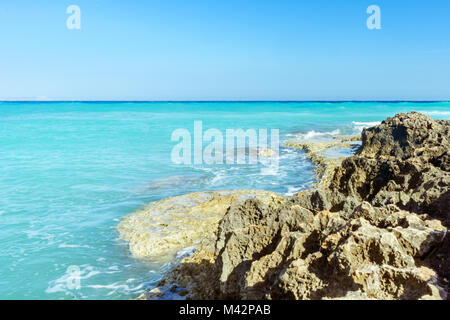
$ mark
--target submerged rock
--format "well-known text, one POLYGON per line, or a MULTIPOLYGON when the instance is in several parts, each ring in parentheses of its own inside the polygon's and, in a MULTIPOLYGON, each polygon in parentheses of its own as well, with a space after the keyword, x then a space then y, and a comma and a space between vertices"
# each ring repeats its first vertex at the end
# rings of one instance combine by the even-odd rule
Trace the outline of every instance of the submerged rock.
POLYGON ((450 247, 448 234, 450 210, 450 121, 435 121, 421 114, 413 112, 389 118, 378 126, 363 130, 362 145, 355 154, 343 160, 341 165, 330 171, 329 179, 313 190, 301 192, 284 201, 276 201, 277 206, 258 198, 230 203, 219 223, 214 242, 205 241, 193 255, 185 259, 160 282, 161 287, 185 288, 184 297, 188 299, 447 299, 450 274, 450 247))

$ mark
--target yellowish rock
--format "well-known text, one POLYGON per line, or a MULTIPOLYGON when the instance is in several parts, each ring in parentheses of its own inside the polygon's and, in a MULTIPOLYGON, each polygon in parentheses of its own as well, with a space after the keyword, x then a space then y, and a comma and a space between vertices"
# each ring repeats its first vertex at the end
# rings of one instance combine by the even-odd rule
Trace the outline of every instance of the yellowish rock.
POLYGON ((180 250, 190 247, 197 247, 202 240, 215 238, 218 223, 230 206, 232 202, 241 201, 252 198, 257 198, 268 204, 284 203, 284 198, 273 192, 254 190, 239 190, 235 191, 214 191, 200 192, 168 198, 150 204, 146 207, 124 218, 117 227, 121 238, 129 243, 129 247, 133 256, 140 258, 150 258, 154 261, 171 261, 180 250))

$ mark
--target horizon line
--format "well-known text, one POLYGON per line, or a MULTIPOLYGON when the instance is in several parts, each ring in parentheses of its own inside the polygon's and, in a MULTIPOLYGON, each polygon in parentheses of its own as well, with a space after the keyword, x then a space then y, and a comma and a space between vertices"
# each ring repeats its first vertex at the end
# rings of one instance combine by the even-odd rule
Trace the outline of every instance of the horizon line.
POLYGON ((315 102, 332 103, 355 102, 382 102, 389 103, 412 102, 424 103, 443 102, 450 102, 450 100, 0 100, 0 103, 7 102, 44 103, 64 103, 68 102, 79 103, 251 103, 266 102, 289 103, 300 103, 315 102))

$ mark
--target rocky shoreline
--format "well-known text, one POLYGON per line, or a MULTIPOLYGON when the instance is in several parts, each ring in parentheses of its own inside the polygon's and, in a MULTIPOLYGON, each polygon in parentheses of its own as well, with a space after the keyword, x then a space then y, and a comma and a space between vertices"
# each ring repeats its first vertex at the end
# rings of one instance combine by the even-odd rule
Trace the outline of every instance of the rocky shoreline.
MULTIPOLYGON (((448 299, 450 272, 450 240, 448 234, 450 210, 450 121, 434 120, 415 111, 386 119, 379 125, 362 131, 362 143, 354 155, 328 164, 320 153, 323 149, 289 143, 291 147, 307 149, 311 160, 318 165, 318 173, 322 178, 316 187, 282 200, 277 197, 263 200, 256 198, 231 202, 218 225, 214 237, 202 240, 194 254, 184 259, 160 281, 157 288, 140 297, 146 299, 171 298, 168 293, 187 299, 448 299)), ((336 141, 336 145, 349 144, 354 141, 336 141)))
POLYGON ((320 142, 314 142, 292 139, 285 142, 283 146, 285 147, 297 149, 305 151, 307 157, 316 167, 315 173, 317 178, 317 182, 314 188, 326 187, 332 178, 334 173, 335 168, 341 164, 345 157, 333 157, 328 154, 330 151, 337 150, 348 149, 354 151, 361 145, 358 142, 362 141, 360 136, 348 137, 344 137, 334 136, 334 141, 320 142))

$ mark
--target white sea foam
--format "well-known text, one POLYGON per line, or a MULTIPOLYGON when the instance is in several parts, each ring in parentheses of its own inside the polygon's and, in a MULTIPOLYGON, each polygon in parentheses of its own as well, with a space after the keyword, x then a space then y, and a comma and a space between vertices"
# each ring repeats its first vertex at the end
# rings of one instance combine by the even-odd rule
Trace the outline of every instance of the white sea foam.
POLYGON ((306 133, 295 133, 287 134, 288 137, 297 137, 305 140, 309 140, 314 139, 326 137, 339 135, 341 130, 337 129, 332 131, 326 132, 318 132, 314 130, 309 131, 306 133))
MULTIPOLYGON (((99 290, 111 290, 105 295, 108 296, 115 294, 117 291, 121 291, 130 293, 134 292, 135 293, 141 292, 143 288, 144 284, 139 284, 136 286, 129 286, 128 284, 124 284, 121 282, 110 283, 112 284, 102 285, 99 284, 95 285, 87 285, 86 287, 99 290)), ((133 280, 129 281, 127 279, 126 283, 130 283, 134 281, 133 280)))
POLYGON ((219 171, 220 170, 216 171, 214 176, 211 180, 210 184, 214 185, 226 178, 227 176, 225 172, 221 170, 219 171))
POLYGON ((135 287, 131 287, 125 284, 121 284, 120 282, 115 282, 117 283, 114 283, 106 285, 87 285, 87 287, 95 289, 112 289, 113 291, 108 294, 111 294, 118 290, 119 289, 121 289, 125 291, 135 291, 141 289, 143 285, 141 284, 135 287))
POLYGON ((287 187, 287 192, 283 194, 286 196, 291 196, 297 193, 303 189, 302 187, 297 187, 289 185, 287 187))
POLYGON ((417 112, 423 113, 429 115, 438 115, 445 116, 450 115, 450 111, 440 111, 435 110, 431 111, 419 111, 417 112))
POLYGON ((382 123, 377 121, 369 122, 359 122, 353 121, 352 124, 356 126, 360 126, 371 127, 381 124, 382 123))
MULTIPOLYGON (((49 282, 49 285, 45 292, 48 293, 66 292, 67 293, 71 291, 67 286, 71 279, 74 276, 68 273, 64 273, 61 277, 55 280, 49 282)), ((79 277, 80 281, 90 278, 101 273, 100 271, 96 270, 93 266, 87 265, 80 265, 80 272, 79 277)))
POLYGON ((178 251, 176 255, 177 260, 178 259, 182 259, 186 257, 190 256, 196 251, 196 247, 195 246, 192 246, 188 247, 178 251))
POLYGON ((382 123, 377 121, 369 122, 361 122, 353 121, 352 123, 354 132, 352 133, 355 134, 359 134, 361 133, 363 129, 373 127, 378 125, 382 123))
POLYGON ((264 176, 271 175, 275 176, 279 175, 279 167, 277 166, 268 166, 270 167, 265 167, 261 168, 260 175, 264 176))

